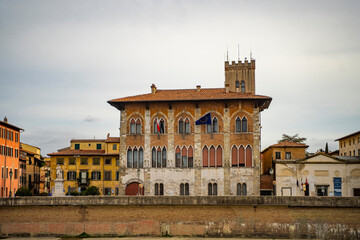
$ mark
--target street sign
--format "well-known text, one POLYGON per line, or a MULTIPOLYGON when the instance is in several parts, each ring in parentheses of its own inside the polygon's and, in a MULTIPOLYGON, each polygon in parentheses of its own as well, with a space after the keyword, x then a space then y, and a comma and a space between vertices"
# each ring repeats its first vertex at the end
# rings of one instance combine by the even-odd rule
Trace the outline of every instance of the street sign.
POLYGON ((334 196, 342 196, 342 190, 341 177, 335 177, 333 178, 334 182, 334 196))

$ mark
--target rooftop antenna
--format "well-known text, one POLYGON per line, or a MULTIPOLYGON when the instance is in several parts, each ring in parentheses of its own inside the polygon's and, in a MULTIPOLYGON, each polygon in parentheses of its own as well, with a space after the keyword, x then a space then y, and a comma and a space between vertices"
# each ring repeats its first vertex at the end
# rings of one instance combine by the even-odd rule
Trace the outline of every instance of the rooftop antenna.
POLYGON ((240 56, 239 43, 238 46, 238 62, 240 62, 240 56))
POLYGON ((228 44, 227 47, 227 61, 229 61, 228 50, 228 44))
POLYGON ((250 62, 252 59, 252 55, 251 44, 250 47, 250 62))

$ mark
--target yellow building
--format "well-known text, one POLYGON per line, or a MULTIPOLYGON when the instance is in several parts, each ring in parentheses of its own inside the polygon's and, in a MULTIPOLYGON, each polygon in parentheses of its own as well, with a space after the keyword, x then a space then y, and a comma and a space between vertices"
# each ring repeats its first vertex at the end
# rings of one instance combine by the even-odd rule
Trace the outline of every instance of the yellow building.
POLYGON ((340 138, 335 140, 335 141, 339 141, 339 155, 342 156, 360 156, 360 131, 358 131, 340 138))
POLYGON ((120 139, 117 137, 110 137, 108 133, 107 139, 73 139, 70 143, 70 147, 58 150, 58 152, 47 154, 50 156, 51 168, 50 173, 51 181, 50 186, 52 193, 55 185, 56 173, 56 166, 59 165, 63 171, 64 185, 64 189, 67 195, 71 191, 83 192, 90 186, 97 186, 102 195, 118 195, 118 183, 119 173, 118 169, 119 157, 119 147, 120 139))
POLYGON ((32 194, 36 195, 40 193, 40 170, 43 165, 44 165, 44 161, 41 158, 41 149, 35 146, 34 146, 20 142, 20 157, 21 159, 25 159, 26 163, 25 173, 25 178, 23 182, 23 186, 26 186, 32 193, 32 194))

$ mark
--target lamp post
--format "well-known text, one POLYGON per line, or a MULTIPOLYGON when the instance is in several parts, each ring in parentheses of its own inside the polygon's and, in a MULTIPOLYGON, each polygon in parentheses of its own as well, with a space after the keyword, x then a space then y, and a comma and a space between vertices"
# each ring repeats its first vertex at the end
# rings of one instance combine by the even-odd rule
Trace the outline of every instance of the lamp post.
POLYGON ((10 179, 10 186, 9 197, 12 197, 12 190, 11 192, 12 186, 12 178, 13 172, 11 167, 10 169, 10 173, 9 171, 10 179))

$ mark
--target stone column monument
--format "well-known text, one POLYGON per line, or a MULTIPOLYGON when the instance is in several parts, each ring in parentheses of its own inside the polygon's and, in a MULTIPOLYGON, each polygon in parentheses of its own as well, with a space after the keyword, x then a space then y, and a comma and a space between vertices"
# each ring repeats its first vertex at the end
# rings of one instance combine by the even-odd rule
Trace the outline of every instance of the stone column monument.
POLYGON ((62 170, 60 166, 58 165, 57 164, 56 173, 56 179, 54 180, 55 182, 55 187, 54 191, 52 195, 54 197, 61 197, 65 196, 64 189, 64 182, 62 174, 62 170))

